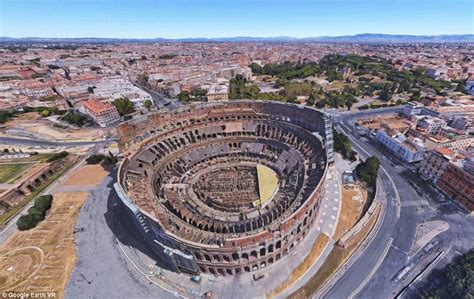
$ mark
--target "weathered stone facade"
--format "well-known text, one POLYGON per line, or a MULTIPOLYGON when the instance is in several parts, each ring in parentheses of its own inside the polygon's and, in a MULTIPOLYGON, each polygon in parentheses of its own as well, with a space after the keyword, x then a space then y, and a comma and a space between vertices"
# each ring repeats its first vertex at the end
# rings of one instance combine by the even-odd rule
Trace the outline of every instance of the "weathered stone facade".
POLYGON ((138 220, 137 225, 146 232, 145 237, 163 255, 173 257, 176 270, 194 273, 201 272, 219 275, 231 275, 263 268, 276 262, 293 250, 307 233, 315 219, 324 190, 323 182, 328 161, 326 153, 326 121, 323 113, 306 107, 269 102, 249 101, 234 101, 187 106, 173 113, 157 113, 140 122, 123 124, 118 129, 120 146, 125 157, 119 171, 119 195, 138 220), (258 191, 256 187, 254 167, 260 164, 272 169, 278 176, 278 189, 266 205, 252 205, 258 191))

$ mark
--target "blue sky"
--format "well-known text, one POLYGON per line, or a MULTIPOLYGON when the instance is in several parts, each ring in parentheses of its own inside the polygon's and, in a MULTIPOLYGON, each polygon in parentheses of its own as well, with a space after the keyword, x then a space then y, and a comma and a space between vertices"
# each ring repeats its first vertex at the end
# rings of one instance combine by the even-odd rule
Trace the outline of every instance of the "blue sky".
POLYGON ((472 34, 474 30, 474 2, 465 0, 289 0, 172 0, 166 1, 154 0, 0 0, 0 36, 21 37, 88 37, 147 38, 160 37, 171 38, 194 37, 269 36, 292 36, 296 37, 349 35, 363 33, 411 34, 417 35, 428 34, 472 34))

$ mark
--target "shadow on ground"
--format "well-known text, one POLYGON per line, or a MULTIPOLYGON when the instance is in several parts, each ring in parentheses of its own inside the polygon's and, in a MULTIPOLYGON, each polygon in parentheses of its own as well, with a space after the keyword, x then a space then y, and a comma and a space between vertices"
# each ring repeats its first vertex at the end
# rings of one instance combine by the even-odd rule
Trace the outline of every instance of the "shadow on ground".
POLYGON ((147 244, 140 234, 133 222, 130 215, 123 204, 118 197, 115 192, 113 185, 117 180, 117 170, 115 169, 110 171, 110 176, 112 179, 108 186, 111 190, 107 199, 107 211, 104 215, 108 226, 114 235, 123 245, 131 247, 139 251, 155 261, 157 267, 167 270, 172 271, 165 261, 159 256, 153 253, 147 245, 147 244))

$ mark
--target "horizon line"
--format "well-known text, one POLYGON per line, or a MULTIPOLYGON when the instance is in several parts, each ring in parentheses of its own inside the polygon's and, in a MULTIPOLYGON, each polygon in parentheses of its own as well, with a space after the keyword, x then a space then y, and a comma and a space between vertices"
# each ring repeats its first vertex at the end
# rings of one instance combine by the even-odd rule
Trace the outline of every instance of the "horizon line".
POLYGON ((171 40, 190 39, 223 39, 242 38, 265 39, 276 39, 280 38, 295 39, 324 38, 353 37, 365 35, 375 35, 398 36, 423 37, 431 37, 454 36, 474 36, 473 33, 433 34, 415 34, 393 33, 359 33, 355 34, 333 35, 320 35, 300 37, 291 36, 287 35, 273 36, 258 36, 246 35, 226 36, 208 37, 204 36, 196 37, 163 37, 159 36, 155 37, 102 37, 90 36, 68 37, 59 37, 37 36, 24 36, 20 37, 6 36, 0 36, 0 38, 19 39, 88 39, 140 39, 144 40, 163 39, 171 40))

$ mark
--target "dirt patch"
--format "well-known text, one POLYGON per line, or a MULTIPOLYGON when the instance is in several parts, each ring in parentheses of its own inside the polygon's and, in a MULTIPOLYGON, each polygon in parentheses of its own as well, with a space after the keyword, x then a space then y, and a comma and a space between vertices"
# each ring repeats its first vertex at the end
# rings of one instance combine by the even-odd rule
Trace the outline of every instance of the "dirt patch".
POLYGON ((88 192, 75 192, 73 193, 58 193, 53 195, 54 199, 52 207, 45 220, 36 227, 27 231, 18 231, 9 238, 0 248, 0 291, 27 292, 56 292, 58 298, 62 298, 64 290, 76 260, 74 237, 74 228, 80 209, 88 196, 88 192))
POLYGON ((83 128, 59 127, 49 120, 44 118, 38 117, 39 113, 25 113, 27 114, 22 114, 8 122, 0 129, 0 132, 6 134, 12 134, 24 136, 33 136, 40 137, 51 140, 95 140, 103 138, 104 134, 108 134, 109 130, 104 130, 97 128, 83 128))
POLYGON ((305 274, 308 269, 313 265, 322 253, 327 244, 329 240, 328 236, 324 234, 320 234, 317 238, 313 245, 309 254, 301 264, 295 269, 293 271, 290 275, 286 281, 285 281, 275 289, 270 292, 267 296, 268 298, 272 298, 276 296, 285 290, 289 287, 305 274))
POLYGON ((346 188, 347 187, 342 188, 342 196, 341 209, 337 226, 334 234, 333 239, 337 241, 348 231, 356 224, 362 213, 367 196, 366 190, 355 185, 352 189, 346 188))
POLYGON ((102 166, 98 165, 85 165, 68 178, 61 186, 65 187, 70 186, 80 186, 95 185, 99 183, 104 177, 108 175, 108 173, 102 166))

